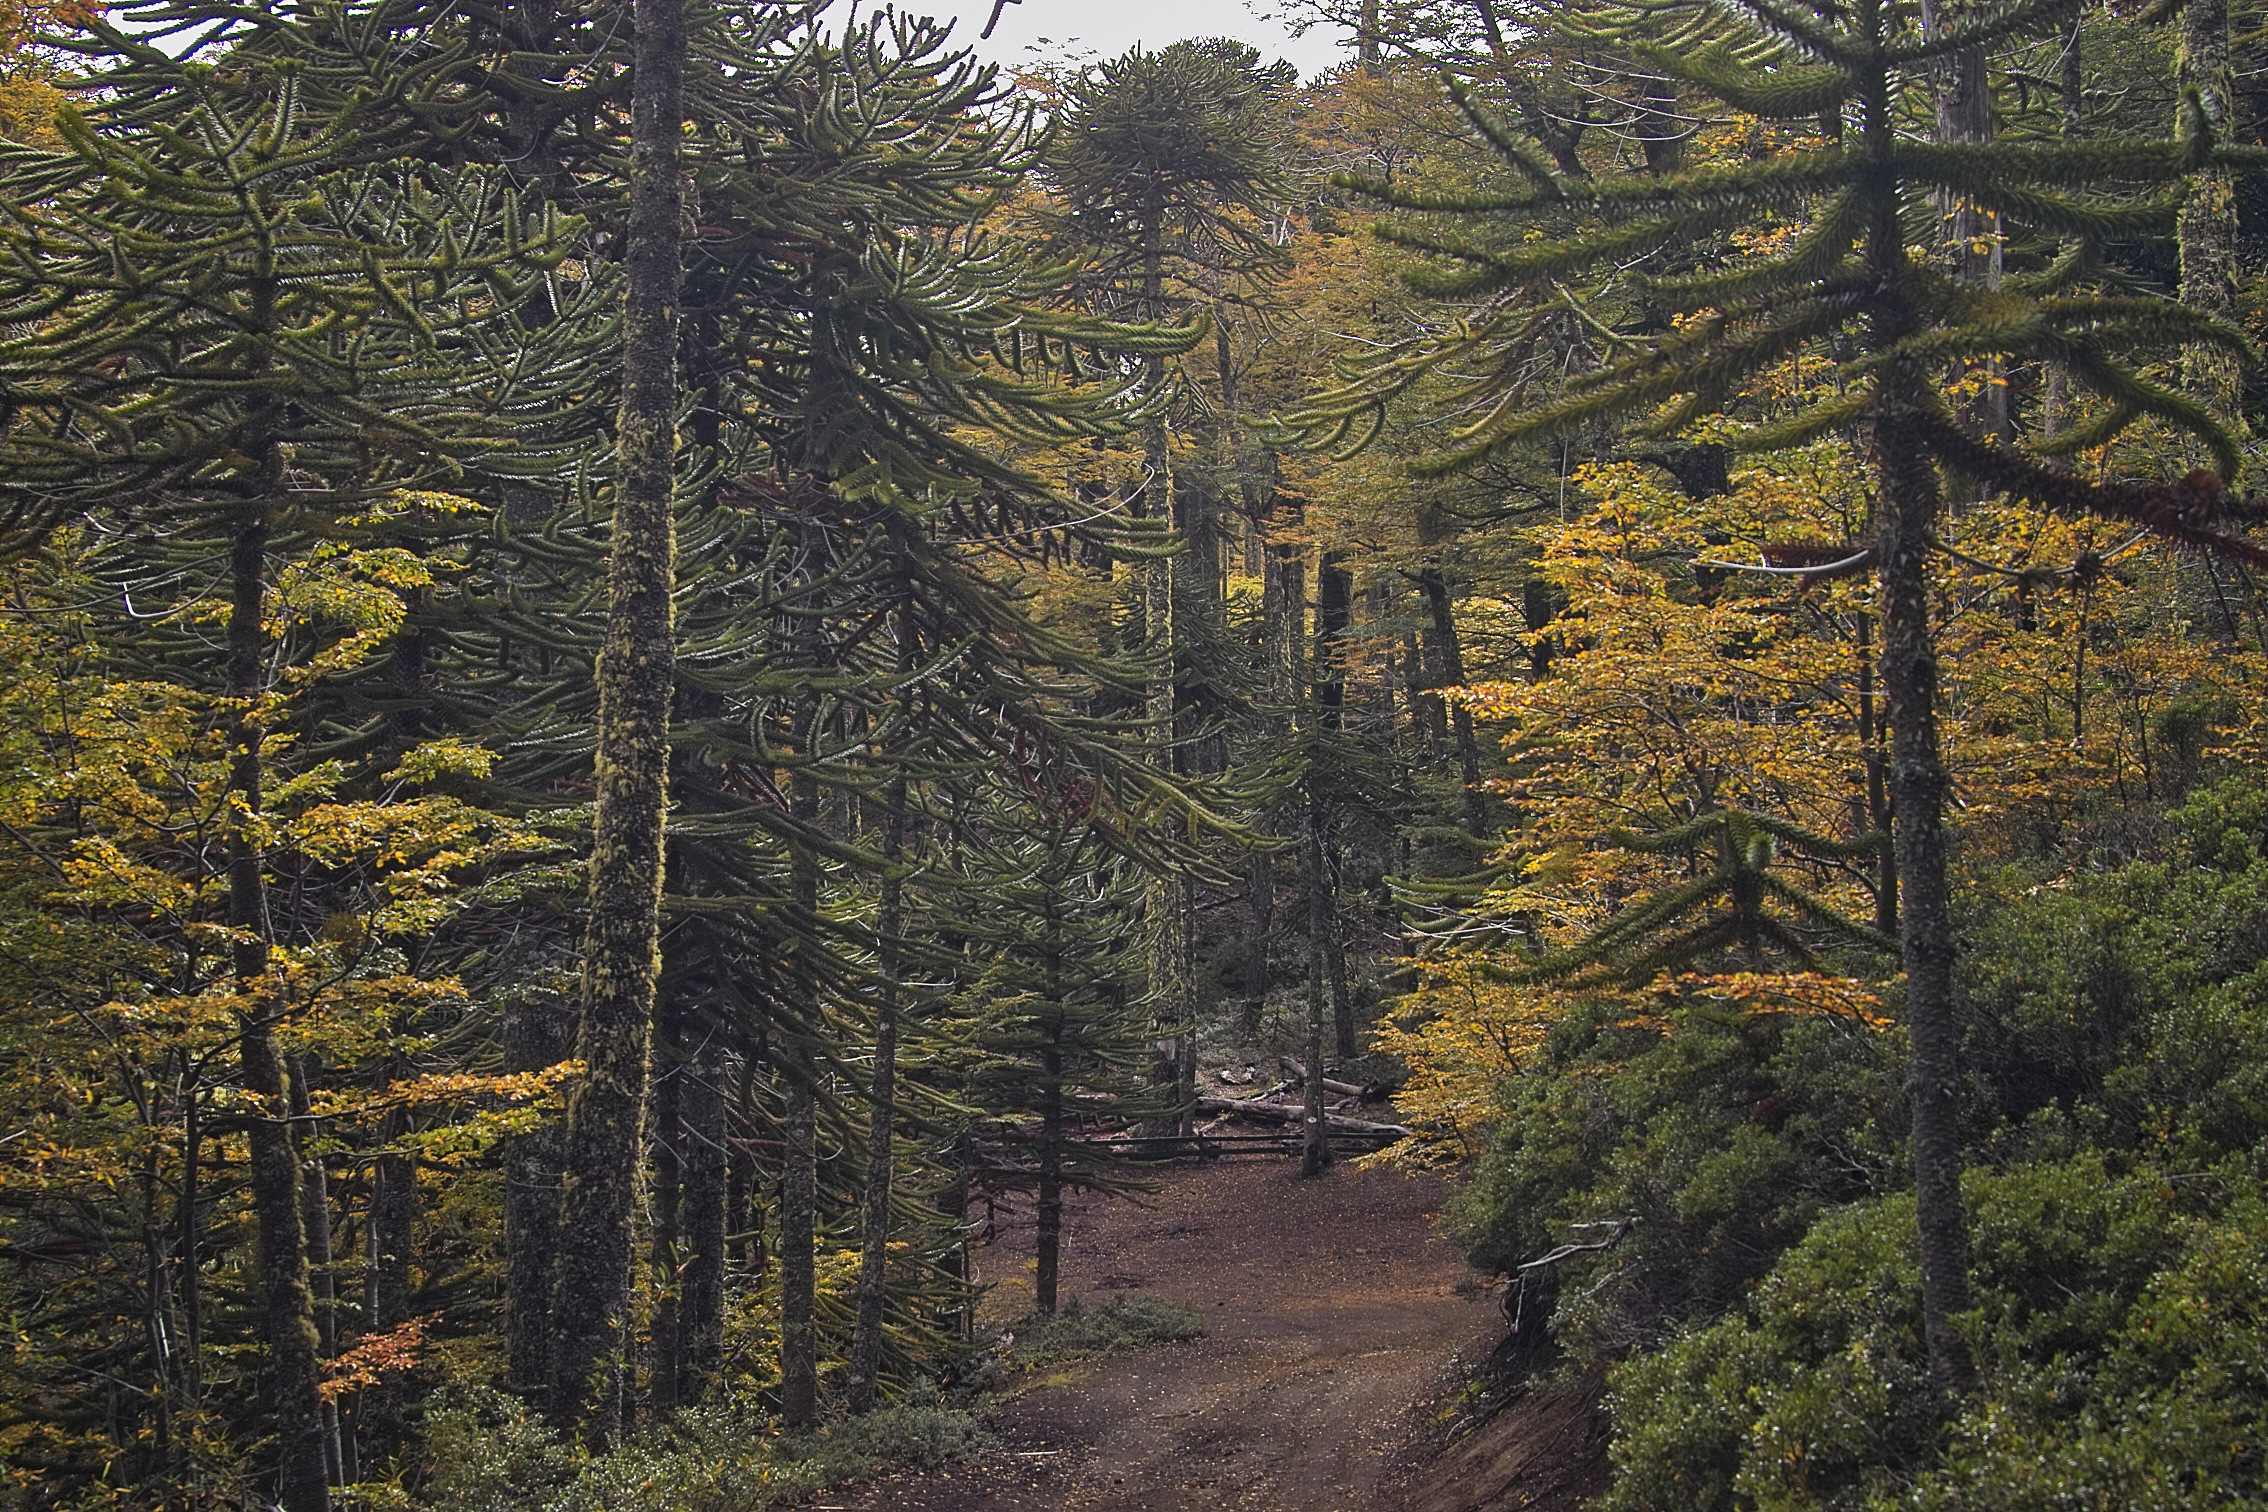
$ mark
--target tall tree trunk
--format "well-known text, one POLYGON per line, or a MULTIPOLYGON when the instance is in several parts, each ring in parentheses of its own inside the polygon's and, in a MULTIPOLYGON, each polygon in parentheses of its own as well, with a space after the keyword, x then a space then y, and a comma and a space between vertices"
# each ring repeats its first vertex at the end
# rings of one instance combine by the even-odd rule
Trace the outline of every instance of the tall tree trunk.
MULTIPOLYGON (((878 982, 866 1180, 862 1195, 860 1272, 857 1285, 856 1314, 847 1385, 852 1412, 866 1412, 876 1404, 886 1307, 895 1127, 900 991, 900 935, 903 929, 903 878, 900 867, 906 844, 909 819, 909 781, 904 763, 893 766, 883 819, 882 856, 884 866, 876 917, 878 982)), ((897 610, 896 683, 903 687, 912 681, 917 653, 910 581, 902 583, 897 610)))
POLYGON ((1328 1168, 1331 1157, 1324 1103, 1323 1073, 1327 940, 1331 926, 1324 835, 1328 824, 1327 809, 1317 777, 1311 770, 1308 781, 1305 872, 1309 908, 1307 1073, 1304 1095, 1302 1177, 1318 1177, 1328 1168))
POLYGON ((143 1333, 154 1378, 151 1394, 152 1419, 148 1461, 133 1472, 136 1480, 153 1479, 170 1471, 173 1460, 173 1416, 178 1404, 175 1363, 169 1335, 172 1325, 172 1288, 167 1239, 159 1197, 163 1184, 160 1166, 164 1147, 148 1117, 156 1102, 154 1097, 142 1106, 144 1143, 137 1180, 141 1212, 143 1333))
MULTIPOLYGON (((1429 563, 1419 571, 1418 586, 1426 611, 1421 627, 1433 711, 1428 718, 1440 718, 1446 700, 1440 690, 1463 685, 1466 675, 1459 636, 1445 574, 1439 563, 1429 563)), ((1446 713, 1453 732, 1463 789, 1463 817, 1466 829, 1476 842, 1486 839, 1487 820, 1484 794, 1481 789, 1479 747, 1470 711, 1461 702, 1446 713)))
MULTIPOLYGON (((265 585, 269 528, 265 502, 250 501, 236 522, 231 549, 232 601, 228 640, 228 689, 235 706, 228 812, 229 922, 236 935, 231 958, 237 987, 248 1007, 237 1028, 242 1077, 252 1103, 248 1134, 250 1187, 256 1232, 262 1308, 279 1460, 279 1502, 286 1512, 328 1512, 330 1503, 319 1335, 308 1267, 297 1149, 284 1065, 275 1043, 274 1024, 283 1009, 268 978, 272 942, 263 861, 254 832, 262 810, 261 764, 265 585)), ((280 472, 280 459, 270 456, 265 471, 280 472)), ((272 290, 255 294, 272 308, 272 290)))
POLYGON ((1062 1049, 1065 1011, 1062 999, 1060 923, 1057 914, 1058 901, 1051 882, 1043 920, 1045 960, 1044 1036, 1041 1059, 1041 1126, 1035 1209, 1035 1311, 1049 1317, 1057 1311, 1063 1203, 1062 1164, 1064 1140, 1064 1059, 1062 1049))
MULTIPOLYGON (((1297 651, 1302 613, 1296 569, 1300 559, 1295 548, 1266 542, 1262 546, 1261 674, 1265 681, 1263 728, 1271 739, 1279 740, 1289 731, 1289 712, 1299 700, 1297 651)), ((1248 858, 1246 888, 1247 933, 1244 978, 1245 1005, 1242 1026, 1247 1037, 1258 1034, 1270 981, 1270 950, 1276 903, 1276 869, 1273 855, 1256 849, 1248 858)))
POLYGON ((720 1038, 713 1024, 697 1026, 698 1049, 687 1059, 678 1099, 682 1134, 680 1222, 685 1244, 679 1288, 681 1362, 678 1379, 680 1400, 697 1405, 715 1384, 722 1366, 726 1215, 726 1137, 720 1038))
POLYGON ((955 1177, 940 1195, 939 1208, 954 1238, 947 1266, 954 1283, 955 1301, 955 1336, 964 1341, 973 1337, 975 1293, 968 1218, 970 1190, 970 1156, 964 1144, 957 1143, 950 1149, 947 1159, 955 1177))
POLYGON ((1243 1032, 1248 1038, 1259 1034, 1265 1000, 1271 984, 1270 963, 1270 933, 1273 927, 1275 906, 1275 860, 1268 852, 1256 849, 1247 856, 1245 889, 1246 929, 1243 989, 1245 998, 1240 1021, 1243 1032))
MULTIPOLYGON (((393 1328, 407 1318, 416 1198, 416 1165, 408 1155, 386 1153, 375 1160, 370 1213, 368 1311, 373 1329, 393 1328)), ((408 1116, 398 1111, 388 1116, 382 1133, 389 1141, 401 1138, 409 1130, 408 1116)), ((553 1183, 550 1206, 556 1208, 556 1187, 553 1183)))
MULTIPOLYGON (((384 1153, 373 1162, 365 1250, 365 1309, 369 1328, 375 1332, 394 1328, 408 1316, 416 1184, 416 1163, 408 1155, 384 1153)), ((348 1481, 358 1479, 358 1439, 375 1434, 386 1445, 399 1442, 407 1383, 389 1379, 358 1394, 351 1417, 352 1430, 344 1441, 344 1472, 348 1481)), ((381 1138, 389 1143, 401 1139, 411 1128, 406 1109, 391 1109, 381 1125, 381 1138)), ((550 1207, 557 1208, 555 1187, 550 1207)))
MULTIPOLYGON (((1189 878, 1162 869, 1152 874, 1146 890, 1144 909, 1149 941, 1150 978, 1157 1023, 1155 1076, 1174 1087, 1173 1127, 1181 1127, 1193 1104, 1193 1088, 1184 1086, 1184 1066, 1192 1064, 1189 1040, 1192 1033, 1187 924, 1189 878)), ((1180 639, 1175 600, 1176 558, 1158 557, 1144 564, 1143 613, 1153 661, 1145 693, 1145 727, 1150 770, 1165 777, 1175 768, 1176 677, 1180 639)), ((1153 416, 1143 429, 1145 478, 1137 500, 1139 516, 1165 524, 1174 518, 1167 426, 1163 414, 1153 416)), ((1163 204, 1155 204, 1148 210, 1144 233, 1143 293, 1146 319, 1164 318, 1163 247, 1163 204)), ((1162 388, 1165 372, 1162 355, 1145 357, 1146 378, 1153 389, 1162 388)))
POLYGON ((598 666, 597 788, 579 1054, 587 1069, 569 1107, 553 1325, 553 1416, 593 1441, 610 1438, 623 1420, 625 1343, 631 1279, 631 1233, 658 976, 670 706, 674 679, 674 470, 678 378, 676 349, 683 207, 680 154, 685 37, 683 0, 636 0, 630 208, 627 235, 623 394, 617 436, 618 476, 609 565, 608 632, 598 666))
MULTIPOLYGON (((1969 1256, 1955 1090, 1960 1040, 1952 989, 1953 956, 1943 808, 1947 785, 1937 726, 1938 666, 1929 612, 1927 560, 1942 503, 1937 475, 1917 425, 1931 377, 1902 360, 1878 379, 1872 443, 1882 485, 1877 544, 1882 623, 1882 669, 1891 726, 1891 786, 1911 1059, 1912 1137, 1925 1336, 1934 1383, 1948 1398, 1966 1388, 1974 1378, 1973 1358, 1954 1320, 1970 1308, 1969 1256)), ((1871 194, 1867 257, 1877 287, 1886 291, 1868 333, 1875 352, 1890 352, 1911 335, 1915 320, 1898 291, 1906 257, 1895 195, 1876 188, 1871 194)), ((1877 73, 1862 91, 1866 158, 1886 164, 1894 151, 1895 123, 1887 74, 1877 73)))
MULTIPOLYGON (((512 1389, 532 1402, 548 1399, 552 1368, 551 1305, 556 1283, 554 1269, 561 1204, 564 1129, 558 1120, 546 1116, 531 1131, 512 1137, 504 1153, 505 1192, 507 1379, 512 1389)), ((572 1024, 569 1006, 549 991, 516 994, 504 1010, 502 1032, 507 1069, 519 1073, 541 1071, 569 1057, 572 1024)), ((371 1237, 375 1263, 384 1244, 374 1227, 371 1237)))
MULTIPOLYGON (((203 1096, 190 1055, 184 1050, 177 1063, 182 1095, 183 1163, 175 1222, 176 1266, 180 1279, 178 1289, 181 1322, 178 1354, 182 1406, 194 1412, 202 1398, 202 1363, 203 1315, 201 1254, 203 1096)), ((194 1466, 192 1436, 185 1432, 179 1435, 175 1475, 186 1476, 194 1466)))
MULTIPOLYGON (((2076 9, 2059 59, 2060 137, 2067 145, 2080 141, 2084 114, 2084 58, 2082 45, 2085 23, 2084 6, 2076 9)), ((2042 388, 2039 428, 2041 435, 2052 436, 2069 424, 2070 394, 2070 375, 2065 363, 2049 362, 2042 388)))
MULTIPOLYGON (((1302 1175, 1319 1175, 1329 1162, 1328 1125, 1323 1113, 1322 1090, 1326 990, 1331 978, 1336 926, 1328 841, 1331 818, 1329 779, 1324 769, 1341 731, 1344 694, 1344 637, 1351 619, 1351 582, 1336 552, 1326 548, 1320 555, 1313 671, 1313 733, 1308 777, 1307 878, 1309 905, 1309 1026, 1306 1127, 1302 1175)), ((1351 1016, 1346 1033, 1351 1038, 1351 1016)))
MULTIPOLYGON (((1935 94, 1936 140, 1949 145, 1988 143, 1997 132, 1985 49, 1972 46, 1958 49, 1940 63, 1935 94)), ((1939 220, 1949 262, 1958 279, 1986 288, 1999 289, 2004 275, 2004 230, 1998 212, 1981 206, 1967 194, 1946 190, 1938 195, 1939 220)), ((2007 387, 1998 363, 1987 363, 1981 374, 1983 384, 1966 406, 1969 419, 1980 431, 2013 440, 2007 387)), ((1948 22, 1942 0, 1922 0, 1921 16, 1924 35, 1937 36, 1948 22)))
MULTIPOLYGON (((1875 685, 1876 665, 1872 639, 1872 616, 1861 610, 1857 622, 1858 700, 1858 733, 1864 762, 1865 788, 1860 830, 1888 835, 1893 823, 1888 780, 1887 731, 1882 728, 1875 685)), ((1896 935, 1898 928, 1898 892, 1895 847, 1885 846, 1878 856, 1875 883, 1875 928, 1884 935, 1896 935)))
POLYGON ((759 1181, 751 1132, 755 1126, 757 1069, 760 1053, 752 1043, 743 1046, 737 1061, 733 1096, 726 1117, 727 1140, 726 1215, 729 1260, 754 1276, 760 1276, 767 1263, 760 1231, 761 1220, 754 1197, 759 1181))
MULTIPOLYGON (((2190 176, 2178 221, 2181 301, 2190 309, 2225 318, 2235 317, 2238 279, 2236 184, 2230 168, 2209 164, 2190 176)), ((2178 10, 2177 84, 2184 92, 2194 90, 2216 142, 2233 143, 2236 120, 2228 0, 2185 0, 2178 10)), ((2231 425, 2242 425, 2242 371, 2238 355, 2214 343, 2193 342, 2184 347, 2181 370, 2184 389, 2231 425)))
POLYGON ((685 1138, 681 1104, 687 1036, 682 982, 675 982, 661 993, 658 1034, 651 1094, 651 1165, 649 1202, 652 1214, 648 1256, 651 1317, 648 1336, 647 1399, 654 1414, 666 1414, 679 1406, 682 1347, 679 1277, 682 1156, 685 1138))
MULTIPOLYGON (((320 1156, 308 1153, 306 1146, 313 1131, 310 1079, 305 1056, 287 1060, 291 1110, 302 1158, 300 1197, 319 1348, 324 1361, 338 1357, 337 1289, 327 1175, 320 1156)), ((322 1400, 323 1446, 327 1477, 335 1488, 346 1483, 339 1413, 335 1398, 322 1400)))
MULTIPOLYGON (((789 968, 795 1005, 805 1022, 786 1025, 780 1058, 784 1102, 779 1254, 781 1280, 782 1426, 790 1432, 804 1432, 816 1425, 818 1344, 815 1311, 817 1196, 817 1060, 805 1036, 818 1033, 821 1019, 817 962, 813 959, 818 921, 818 861, 807 845, 797 844, 791 858, 792 918, 796 936, 789 968)), ((790 810, 799 827, 815 826, 820 812, 819 784, 812 766, 818 734, 817 694, 808 695, 799 704, 791 740, 797 765, 791 777, 790 810)), ((807 624, 805 635, 816 636, 816 624, 807 624)))
POLYGON ((1332 1011, 1334 1052, 1342 1060, 1349 1060, 1359 1054, 1358 1029, 1347 961, 1343 924, 1337 901, 1338 879, 1342 869, 1339 856, 1334 852, 1326 852, 1330 875, 1323 890, 1332 915, 1330 928, 1326 930, 1328 982, 1332 1011))

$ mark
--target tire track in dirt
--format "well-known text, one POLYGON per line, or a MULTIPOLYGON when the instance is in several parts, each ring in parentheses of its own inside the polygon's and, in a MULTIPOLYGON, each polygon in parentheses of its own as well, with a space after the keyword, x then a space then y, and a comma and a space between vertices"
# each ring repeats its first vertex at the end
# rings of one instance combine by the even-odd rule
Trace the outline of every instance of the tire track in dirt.
MULTIPOLYGON (((1063 1295, 1099 1303, 1132 1288, 1199 1309, 1207 1322, 1204 1337, 1083 1363, 1025 1386, 1000 1402, 994 1415, 1005 1449, 979 1463, 868 1487, 856 1498, 828 1497, 822 1505, 866 1512, 1195 1512, 1219 1508, 1255 1512, 1387 1512, 1400 1504, 1394 1454, 1413 1436, 1413 1404, 1430 1394, 1452 1354, 1491 1341, 1496 1317, 1455 1252, 1433 1232, 1442 1185, 1390 1171, 1336 1168, 1319 1182, 1298 1182, 1289 1162, 1247 1161, 1167 1173, 1146 1206, 1084 1199, 1067 1216, 1063 1295)), ((1028 1229, 1003 1221, 996 1244, 979 1252, 979 1269, 997 1285, 991 1308, 1011 1317, 1028 1307, 1028 1229)))

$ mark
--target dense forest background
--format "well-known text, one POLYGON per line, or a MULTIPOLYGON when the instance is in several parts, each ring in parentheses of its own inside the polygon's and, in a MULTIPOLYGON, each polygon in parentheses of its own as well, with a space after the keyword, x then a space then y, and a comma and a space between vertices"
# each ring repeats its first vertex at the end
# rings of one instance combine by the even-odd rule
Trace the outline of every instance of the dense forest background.
POLYGON ((2268 632, 2253 488, 2268 183, 2261 18, 2213 0, 2113 9, 2067 0, 1373 0, 1343 15, 1356 55, 1313 80, 1224 39, 1003 74, 916 17, 698 0, 25 1, 0 10, 0 492, 8 535, 0 678, 0 1463, 16 1506, 755 1508, 962 1438, 983 1210, 1033 1211, 1032 1307, 1054 1313, 1064 1193, 1121 1191, 1257 1081, 1277 1083, 1288 1154, 1320 1180, 1386 1088, 1408 1135, 1369 1159, 1452 1172, 1454 1237, 1506 1283, 1510 1333, 1475 1395, 1572 1382, 1605 1426, 1609 1507, 2215 1507, 2267 1500, 2268 632))

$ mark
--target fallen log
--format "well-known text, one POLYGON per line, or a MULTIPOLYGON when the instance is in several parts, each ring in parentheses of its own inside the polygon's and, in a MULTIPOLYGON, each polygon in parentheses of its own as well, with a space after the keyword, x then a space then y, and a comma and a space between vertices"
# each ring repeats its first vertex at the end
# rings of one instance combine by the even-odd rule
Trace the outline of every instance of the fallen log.
MULTIPOLYGON (((1326 1076, 1321 1080, 1325 1090, 1346 1097, 1365 1097, 1367 1089, 1360 1085, 1326 1076)), ((1286 1060, 1280 1063, 1290 1072, 1290 1079, 1278 1085, 1278 1091, 1305 1086, 1307 1072, 1300 1062, 1286 1060)))
MULTIPOLYGON (((1206 1097, 1196 1099, 1196 1111, 1205 1114, 1245 1117, 1285 1124, 1302 1124, 1307 1116, 1303 1105, 1278 1103, 1256 1099, 1241 1099, 1206 1097)), ((1354 1118, 1339 1114, 1327 1114, 1327 1124, 1333 1130, 1362 1133, 1395 1138, 1407 1137, 1411 1131, 1404 1126, 1354 1118)))

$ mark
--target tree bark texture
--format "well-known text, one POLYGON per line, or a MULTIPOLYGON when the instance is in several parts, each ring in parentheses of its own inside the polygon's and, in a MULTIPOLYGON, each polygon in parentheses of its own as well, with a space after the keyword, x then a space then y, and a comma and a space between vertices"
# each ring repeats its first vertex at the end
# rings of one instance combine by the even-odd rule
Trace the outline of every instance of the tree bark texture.
POLYGON ((278 1458, 278 1501, 285 1512, 328 1512, 330 1501, 319 1337, 308 1265, 298 1157, 285 1069, 273 1035, 282 1008, 268 979, 272 939, 262 856, 253 831, 262 809, 261 757, 263 734, 265 577, 269 528, 265 503, 252 501, 236 522, 231 543, 231 616, 227 645, 229 694, 236 707, 232 733, 228 815, 229 923, 238 934, 232 949, 233 973, 247 1008, 237 1028, 242 1077, 254 1109, 248 1129, 249 1176, 278 1458))
POLYGON ((609 562, 607 634, 598 665, 597 792, 578 1052, 587 1069, 569 1107, 553 1317, 552 1415, 595 1442, 611 1438, 622 1422, 627 1318, 631 1293, 631 1238, 657 986, 670 709, 674 675, 674 466, 683 191, 679 167, 685 37, 683 0, 637 0, 624 333, 624 388, 618 425, 616 494, 609 562))
POLYGON ((1305 1141, 1301 1175, 1317 1176, 1329 1165, 1330 1155, 1321 1076, 1325 1043, 1326 997, 1332 977, 1333 936, 1336 926, 1329 865, 1328 835, 1331 823, 1329 779, 1322 767, 1340 730, 1344 696, 1343 639, 1351 617, 1351 583, 1336 553, 1326 550, 1319 559, 1317 609, 1312 679, 1312 742, 1307 785, 1308 800, 1306 877, 1309 905, 1309 1029, 1306 1064, 1317 1073, 1308 1078, 1305 1141))
MULTIPOLYGON (((1940 481, 1916 423, 1930 377, 1901 361, 1877 380, 1873 441, 1883 491, 1876 521, 1883 673, 1891 732, 1890 761, 1901 948, 1908 979, 1906 1019, 1911 1049, 1912 1140, 1925 1336, 1934 1383, 1949 1399, 1973 1381, 1973 1360, 1954 1320, 1970 1307, 1969 1257, 1955 1091, 1960 1042, 1952 988, 1954 953, 1947 881, 1944 809, 1947 786, 1937 726, 1938 665, 1929 613, 1927 561, 1941 508, 1940 481)), ((1870 192, 1867 257, 1878 288, 1887 291, 1877 304, 1869 337, 1876 352, 1892 350, 1910 335, 1915 321, 1899 290, 1905 257, 1895 194, 1879 186, 1870 192)), ((1862 91, 1866 156, 1879 164, 1892 155, 1895 129, 1889 80, 1878 71, 1862 91)))
MULTIPOLYGON (((313 1130, 310 1076, 303 1056, 286 1061, 295 1137, 302 1160, 299 1190, 320 1357, 326 1361, 336 1359, 339 1347, 337 1288, 327 1173, 320 1156, 307 1152, 306 1139, 313 1130)), ((339 1410, 335 1400, 326 1398, 322 1403, 322 1444, 328 1482, 334 1487, 344 1486, 346 1479, 339 1410)))

